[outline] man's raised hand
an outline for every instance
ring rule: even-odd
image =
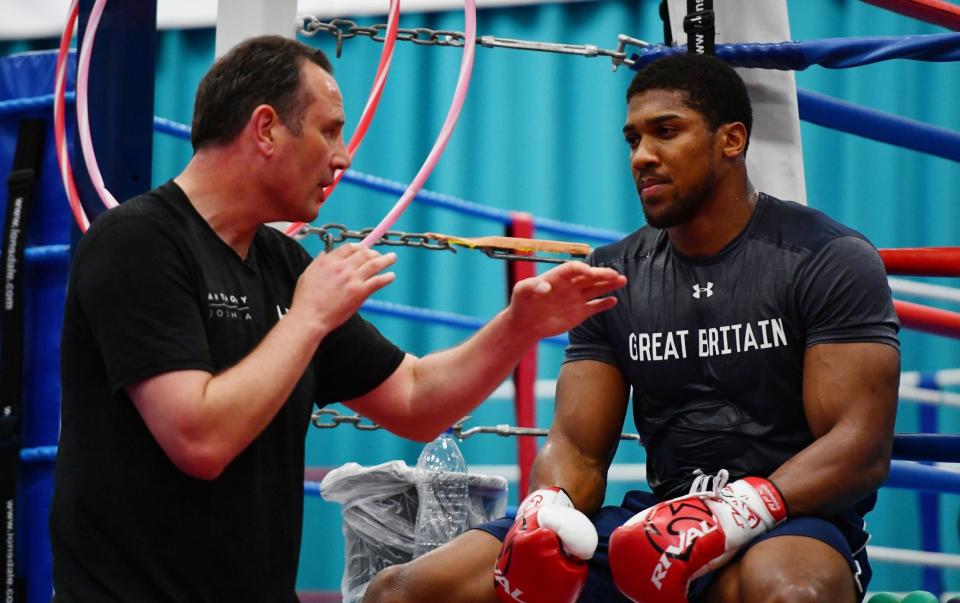
[[[358,244],[344,244],[330,252],[318,255],[303,272],[298,280],[290,311],[309,316],[308,320],[326,332],[332,331],[356,312],[368,297],[394,280],[396,275],[391,272],[381,272],[396,261],[395,253],[381,254]]]
[[[567,331],[594,314],[611,308],[616,305],[616,298],[605,295],[626,285],[626,277],[609,268],[592,267],[582,262],[571,261],[557,266],[541,275],[523,280],[515,285],[508,310],[517,319],[518,323],[533,330],[538,338],[550,337]]]

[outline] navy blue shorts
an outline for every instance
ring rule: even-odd
[[[625,495],[622,506],[605,506],[591,518],[599,535],[598,548],[591,562],[587,581],[577,603],[599,603],[603,602],[630,603],[618,590],[613,581],[608,562],[608,543],[611,532],[639,512],[661,501],[653,494],[641,491],[630,491]],[[753,541],[741,549],[734,560],[738,558],[758,542],[780,536],[796,535],[811,537],[826,543],[841,553],[848,562],[858,584],[858,596],[861,601],[872,576],[865,547],[857,543],[858,552],[854,556],[851,541],[865,544],[867,536],[858,525],[844,525],[844,531],[835,522],[813,517],[802,517],[788,520]],[[513,517],[504,517],[477,527],[503,541],[513,522]],[[690,603],[698,601],[700,596],[704,595],[714,579],[715,573],[709,573],[694,581],[690,590]]]

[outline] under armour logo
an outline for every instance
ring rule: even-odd
[[[708,282],[706,287],[700,287],[699,283],[692,285],[693,293],[693,298],[700,299],[702,294],[705,293],[707,298],[713,295],[712,287],[713,289],[713,282]]]

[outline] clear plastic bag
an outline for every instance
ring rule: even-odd
[[[348,463],[328,473],[321,482],[321,494],[324,500],[339,503],[342,508],[345,557],[341,591],[344,603],[359,602],[371,578],[383,568],[412,560],[414,547],[414,527],[417,514],[418,500],[414,469],[402,461],[392,461],[371,467],[363,467],[356,463]],[[469,474],[468,479],[469,505],[467,525],[471,528],[504,515],[507,497],[507,481],[502,477]]]

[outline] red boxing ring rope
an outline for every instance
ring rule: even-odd
[[[934,334],[942,335],[955,338],[960,338],[960,313],[930,307],[900,300],[894,300],[894,307],[903,327]]]
[[[928,248],[914,248],[882,249],[878,250],[888,274],[920,276],[960,276],[960,247],[932,247]],[[894,307],[903,327],[934,334],[956,338],[960,338],[960,313],[958,313],[894,299]]]
[[[879,253],[886,267],[887,273],[892,275],[937,276],[951,277],[960,276],[960,247],[931,247],[921,248],[880,249]]]
[[[888,10],[926,22],[942,26],[960,32],[960,6],[941,0],[862,0],[865,2]]]

